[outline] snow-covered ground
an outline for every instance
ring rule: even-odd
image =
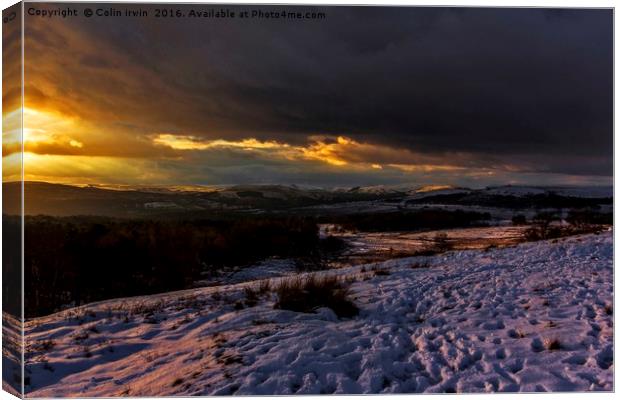
[[[481,191],[488,194],[495,194],[519,196],[553,193],[557,195],[577,197],[588,198],[608,198],[613,196],[613,186],[550,186],[542,187],[530,186],[509,185],[505,186],[489,187]]]
[[[21,366],[22,360],[22,348],[21,329],[19,320],[7,313],[3,312],[2,319],[2,389],[19,397],[22,378]]]
[[[261,281],[177,292],[154,296],[106,301],[30,321],[26,323],[28,395],[40,397],[63,396],[109,396],[342,393],[539,391],[613,390],[612,232],[527,244],[498,249],[455,251],[431,257],[413,257],[327,271],[319,274],[336,274],[351,281],[352,299],[360,309],[359,317],[340,319],[326,307],[310,314],[274,309],[275,294],[268,292],[254,305],[241,307],[246,286],[258,286]],[[375,266],[386,272],[376,275]],[[272,285],[282,278],[271,278]]]

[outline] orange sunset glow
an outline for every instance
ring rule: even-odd
[[[304,32],[315,35],[321,46],[314,49],[291,24],[205,24],[195,20],[173,26],[154,19],[135,20],[130,26],[116,26],[117,20],[43,19],[25,15],[23,141],[24,178],[28,180],[82,184],[187,184],[214,185],[248,183],[306,183],[320,186],[412,183],[479,186],[510,183],[609,183],[608,119],[603,108],[580,113],[592,117],[592,123],[569,121],[576,112],[565,113],[555,98],[540,99],[535,108],[525,95],[504,96],[505,84],[518,89],[528,84],[516,84],[521,77],[470,80],[475,87],[464,98],[453,78],[478,73],[488,62],[470,58],[471,66],[454,67],[454,77],[438,71],[436,80],[425,75],[435,67],[419,67],[419,58],[400,57],[404,54],[415,54],[419,42],[406,42],[372,52],[341,51],[348,45],[327,34],[317,25],[304,25]],[[20,179],[20,118],[19,66],[8,66],[5,93],[3,151],[4,181]],[[603,98],[575,87],[569,95],[588,108]],[[511,58],[500,45],[492,54],[499,70],[510,71]],[[385,43],[396,43],[390,27],[385,27]],[[453,50],[447,42],[438,41],[448,55]],[[471,96],[478,92],[488,93],[477,103]],[[206,39],[227,36],[227,43]],[[520,68],[519,75],[539,73]],[[587,136],[588,140],[578,145],[569,145]],[[9,54],[18,54],[19,48],[9,48]],[[263,39],[277,37],[273,43]]]
[[[284,396],[432,393],[610,392],[614,389],[613,297],[614,211],[613,148],[614,8],[579,8],[170,3],[48,3],[29,0],[3,10],[2,259],[3,389],[21,398],[223,396]]]

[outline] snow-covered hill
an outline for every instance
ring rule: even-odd
[[[545,194],[555,194],[561,196],[588,198],[609,198],[613,196],[613,187],[609,186],[572,187],[564,186],[549,186],[545,187],[531,186],[514,186],[509,185],[503,186],[491,187],[481,190],[481,192],[488,195],[523,196]]]
[[[275,295],[269,292],[254,305],[243,306],[244,286],[261,284],[256,282],[176,292],[163,295],[106,301],[27,322],[27,395],[38,397],[65,396],[111,396],[342,393],[545,391],[613,390],[612,232],[572,238],[551,242],[526,243],[515,247],[482,251],[458,251],[436,256],[391,260],[375,266],[386,272],[377,275],[370,264],[321,273],[339,275],[352,281],[350,291],[361,313],[353,319],[340,319],[326,307],[310,314],[274,309]]]

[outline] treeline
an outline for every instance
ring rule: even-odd
[[[407,204],[453,204],[465,206],[478,206],[502,208],[519,209],[572,208],[600,208],[600,205],[606,205],[613,204],[613,200],[611,197],[597,198],[591,198],[566,196],[553,193],[537,194],[533,194],[521,196],[493,194],[467,193],[453,193],[451,194],[443,194],[408,200]]]
[[[548,225],[554,222],[559,222],[563,220],[574,227],[580,227],[606,225],[613,225],[613,212],[601,212],[595,209],[577,209],[575,210],[569,210],[566,217],[562,218],[561,213],[548,211],[538,213],[529,220],[522,214],[518,214],[512,217],[512,221],[513,225],[525,225],[529,223],[536,225]]]
[[[374,213],[339,216],[331,217],[329,222],[338,224],[347,230],[352,230],[372,232],[401,231],[413,231],[433,229],[444,229],[486,225],[491,218],[491,214],[470,211],[456,210],[423,209],[414,211],[404,212]]]
[[[21,289],[21,228],[19,222],[18,217],[10,217],[3,214],[2,230],[2,310],[16,317],[21,317],[22,294]]]
[[[552,239],[579,234],[600,232],[605,225],[613,225],[613,213],[603,213],[591,210],[570,210],[564,220],[569,224],[561,224],[562,219],[559,214],[551,212],[543,212],[536,215],[531,219],[531,226],[523,232],[526,240],[534,241],[541,240]],[[513,224],[520,226],[525,219],[522,215],[513,217]]]
[[[207,273],[216,272],[223,267],[249,264],[271,256],[290,257],[303,257],[313,254],[320,244],[317,223],[309,218],[248,218],[224,221],[196,221],[117,220],[103,217],[55,217],[40,216],[25,218],[25,308],[27,317],[49,314],[68,304],[77,305],[104,299],[162,292],[187,288]],[[5,229],[20,225],[18,219],[5,216]]]
[[[573,225],[577,226],[594,225],[613,225],[613,212],[599,212],[585,209],[587,210],[570,210],[566,218],[566,221]]]

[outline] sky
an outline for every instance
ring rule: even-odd
[[[148,18],[82,18],[83,6],[72,4],[81,17],[57,18],[25,17],[24,73],[25,177],[30,180],[84,184],[226,185],[271,183],[346,186],[390,184],[445,184],[475,187],[500,184],[604,185],[612,183],[613,145],[612,10],[355,7],[286,7],[286,10],[325,12],[321,20],[170,18],[154,18],[154,7],[140,5],[151,13]],[[3,92],[5,125],[19,120],[19,95],[11,84]],[[19,159],[19,141],[11,141],[10,128],[4,136],[3,153],[5,163]],[[177,6],[184,11],[214,8],[206,5]],[[29,4],[41,10],[62,7],[57,4]],[[237,12],[258,6],[226,7]],[[265,12],[283,7],[262,7]]]

